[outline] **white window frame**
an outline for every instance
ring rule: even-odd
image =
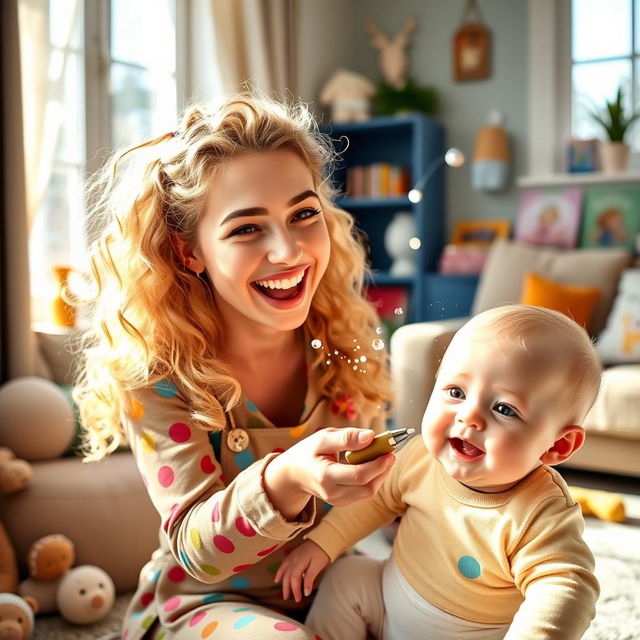
[[[528,176],[546,176],[566,172],[566,142],[571,138],[572,40],[571,0],[528,0],[529,53]],[[630,164],[633,170],[640,168],[640,153],[632,153]]]

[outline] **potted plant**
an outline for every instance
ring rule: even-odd
[[[606,101],[606,108],[603,112],[593,111],[590,116],[604,128],[610,140],[601,144],[602,171],[606,173],[613,173],[622,172],[627,169],[629,160],[629,147],[624,141],[625,136],[633,122],[640,117],[640,112],[635,112],[626,116],[623,101],[622,87],[619,87],[614,102]]]

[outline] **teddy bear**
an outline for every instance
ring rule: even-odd
[[[368,119],[370,107],[369,100],[376,92],[376,87],[369,79],[362,75],[345,69],[337,69],[322,88],[320,95],[321,103],[331,105],[332,113],[332,120],[337,123],[355,121],[362,121]]]
[[[34,626],[34,615],[37,611],[37,603],[31,598],[22,598],[12,593],[0,593],[0,637],[3,640],[25,640],[31,636]]]
[[[53,534],[39,539],[30,547],[27,558],[27,565],[30,577],[20,583],[19,592],[22,596],[32,598],[37,602],[40,614],[58,612],[65,620],[78,625],[94,623],[105,617],[112,608],[115,598],[115,587],[109,575],[100,568],[90,565],[84,565],[72,568],[75,557],[74,545],[68,538],[60,534]]]

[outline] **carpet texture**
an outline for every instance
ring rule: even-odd
[[[584,537],[596,557],[596,575],[601,585],[601,593],[597,606],[596,618],[582,640],[640,640],[640,518],[631,518],[623,525],[587,518]],[[58,616],[42,616],[38,618],[32,640],[95,640],[104,634],[118,631],[120,622],[132,593],[118,596],[116,603],[109,616],[98,624],[85,627],[76,627],[65,622]],[[365,545],[366,552],[375,557],[385,556],[390,546],[379,535],[373,542],[374,546],[370,548]]]

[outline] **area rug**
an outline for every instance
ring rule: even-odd
[[[596,558],[596,575],[601,585],[601,593],[596,609],[596,617],[582,640],[640,640],[640,518],[630,518],[622,525],[589,518],[586,521],[585,538]],[[58,616],[42,616],[37,618],[36,628],[32,638],[36,640],[95,640],[110,632],[117,632],[131,593],[118,596],[110,615],[98,624],[87,627],[76,627],[65,622]],[[366,540],[363,549],[372,557],[385,557],[390,547],[378,532]]]

